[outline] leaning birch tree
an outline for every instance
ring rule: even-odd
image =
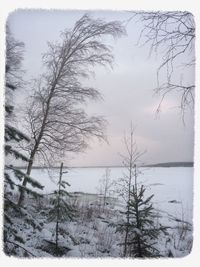
[[[33,95],[29,98],[26,120],[31,138],[31,144],[26,148],[29,154],[29,160],[26,172],[28,176],[31,172],[35,157],[40,155],[45,162],[56,155],[58,156],[69,151],[74,152],[83,150],[87,145],[87,139],[90,137],[104,138],[103,130],[105,122],[102,118],[94,116],[90,117],[81,106],[89,100],[96,100],[100,98],[99,92],[94,88],[84,86],[82,80],[90,76],[92,67],[100,65],[103,66],[112,65],[113,57],[111,48],[105,43],[104,37],[111,37],[116,38],[125,34],[125,30],[121,23],[117,21],[108,22],[98,19],[92,19],[86,14],[76,22],[74,27],[61,33],[61,41],[54,43],[48,43],[49,50],[43,56],[43,64],[46,68],[44,73],[35,82]],[[17,204],[21,205],[24,198],[24,191],[22,190]],[[23,181],[23,188],[27,183],[26,177]]]

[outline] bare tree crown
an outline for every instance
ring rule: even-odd
[[[66,30],[61,33],[61,42],[48,43],[49,50],[43,54],[43,63],[45,67],[45,73],[40,76],[34,83],[34,92],[28,103],[27,117],[26,120],[30,126],[32,139],[32,143],[28,150],[31,151],[35,150],[45,159],[48,153],[52,158],[56,153],[61,154],[65,151],[79,151],[87,146],[87,138],[94,135],[98,138],[104,138],[103,128],[105,127],[105,121],[100,117],[93,116],[89,117],[81,106],[81,104],[85,103],[89,100],[95,100],[100,99],[100,94],[96,89],[89,87],[83,85],[83,78],[89,78],[91,67],[98,65],[112,65],[113,59],[112,50],[103,40],[104,37],[109,36],[116,38],[125,34],[125,30],[119,21],[105,22],[99,19],[92,19],[87,14],[77,21],[72,30]]]
[[[144,23],[143,29],[141,31],[139,41],[142,45],[150,44],[150,54],[154,52],[162,54],[162,60],[157,72],[157,87],[154,92],[161,94],[161,101],[158,107],[159,112],[161,104],[167,93],[176,92],[180,95],[180,105],[183,115],[187,107],[193,107],[194,101],[194,91],[195,85],[189,81],[183,79],[189,71],[194,71],[195,55],[194,56],[195,25],[193,16],[190,12],[184,11],[171,11],[165,12],[158,11],[154,12],[134,12],[134,16],[139,16],[140,20]],[[178,70],[181,66],[182,72],[181,75]]]

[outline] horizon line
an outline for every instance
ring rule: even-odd
[[[63,168],[114,168],[127,167],[123,165],[95,165],[79,166],[69,166],[63,165]],[[167,162],[151,163],[139,164],[139,166],[144,167],[149,167],[154,165],[171,164],[184,164],[189,163],[194,164],[194,161],[173,161],[171,162]],[[33,166],[33,168],[49,168],[50,167],[45,166]],[[50,166],[51,169],[52,168],[60,168],[60,166]],[[19,168],[26,168],[26,166],[16,166]]]

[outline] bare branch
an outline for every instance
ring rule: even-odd
[[[149,44],[150,46],[150,55],[154,53],[162,55],[162,60],[157,72],[157,87],[154,92],[161,94],[161,100],[157,110],[159,111],[163,100],[167,94],[173,91],[180,93],[180,106],[184,113],[186,109],[194,106],[194,92],[195,84],[183,85],[181,77],[180,79],[180,83],[177,82],[179,74],[177,67],[182,64],[184,74],[194,70],[195,57],[194,52],[195,30],[195,25],[193,15],[186,11],[171,11],[163,12],[159,11],[153,12],[145,12],[133,12],[131,19],[138,17],[144,25],[143,29],[141,31],[138,41],[142,46]]]

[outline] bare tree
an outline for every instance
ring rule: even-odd
[[[183,115],[187,107],[193,108],[194,102],[194,87],[195,89],[194,81],[187,80],[189,72],[194,71],[195,57],[194,52],[195,30],[195,25],[193,16],[190,12],[184,11],[171,11],[165,12],[158,11],[154,12],[134,12],[133,17],[139,17],[139,19],[144,25],[140,34],[139,43],[143,45],[150,44],[150,55],[154,52],[162,55],[162,60],[157,72],[157,87],[154,92],[161,94],[161,100],[157,110],[160,112],[161,104],[166,95],[173,92],[179,93],[180,99],[180,105]],[[184,80],[184,75],[187,78]]]
[[[88,137],[95,136],[99,138],[104,138],[103,130],[104,120],[99,117],[89,117],[81,106],[89,100],[96,100],[100,98],[98,91],[93,88],[84,86],[82,82],[83,78],[89,78],[91,71],[91,67],[98,65],[106,66],[112,64],[113,58],[110,47],[103,42],[102,37],[109,36],[116,38],[126,33],[119,21],[105,22],[99,19],[91,19],[88,15],[84,15],[80,20],[78,20],[72,30],[66,30],[61,34],[62,40],[60,43],[48,43],[49,49],[43,56],[43,63],[46,68],[46,72],[34,83],[34,95],[30,98],[29,107],[27,113],[27,121],[29,124],[30,134],[32,138],[31,146],[27,147],[30,156],[27,168],[27,174],[31,173],[32,166],[36,155],[41,155],[45,161],[50,157],[57,155],[63,154],[69,151],[75,152],[80,151],[87,146],[87,141]],[[19,204],[23,202],[24,195],[22,190],[19,200]],[[27,182],[25,178],[22,185],[25,186]]]
[[[106,168],[105,170],[105,174],[104,174],[102,179],[100,181],[100,194],[104,195],[103,196],[103,209],[104,209],[106,205],[107,197],[108,197],[110,192],[111,192],[111,188],[114,186],[114,182],[115,181],[111,180],[110,174],[111,172],[110,168]]]

